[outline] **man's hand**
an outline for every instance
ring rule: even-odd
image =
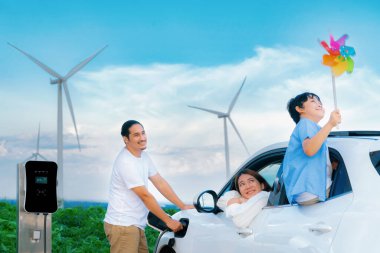
[[[183,210],[194,209],[195,208],[194,205],[186,205],[186,204],[179,209]]]
[[[183,228],[182,224],[178,221],[173,219],[170,219],[166,224],[168,227],[169,228],[174,232],[177,232],[183,229]]]

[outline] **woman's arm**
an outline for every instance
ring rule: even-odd
[[[266,206],[268,201],[269,192],[262,191],[250,199],[246,202],[242,204],[238,204],[236,203],[226,207],[226,216],[232,218],[232,220],[236,226],[241,228],[248,227],[256,216],[261,212],[262,208]]]
[[[224,211],[225,211],[226,208],[228,204],[229,203],[227,202],[233,198],[241,197],[241,196],[237,191],[233,190],[225,192],[220,198],[219,198],[217,202],[217,206]]]
[[[235,198],[231,198],[229,201],[228,199],[227,206],[229,206],[236,203],[237,204],[242,204],[246,202],[248,200],[242,197],[237,197]]]

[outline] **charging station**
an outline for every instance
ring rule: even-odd
[[[51,214],[57,210],[57,165],[55,162],[43,161],[29,161],[25,163],[19,163],[17,173],[18,180],[17,195],[17,253],[23,253],[25,252],[32,253],[52,252],[51,241],[51,223],[52,221]]]

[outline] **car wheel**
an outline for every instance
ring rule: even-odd
[[[166,246],[163,247],[160,251],[160,253],[176,253],[174,249],[166,245]]]

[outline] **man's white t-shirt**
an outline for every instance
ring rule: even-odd
[[[104,221],[112,225],[127,226],[134,225],[142,229],[144,229],[146,225],[146,221],[148,210],[143,202],[131,189],[138,186],[143,186],[148,187],[148,178],[157,174],[156,168],[147,153],[143,152],[141,153],[141,157],[135,157],[124,147],[118,155],[114,163],[110,186],[108,206]]]

